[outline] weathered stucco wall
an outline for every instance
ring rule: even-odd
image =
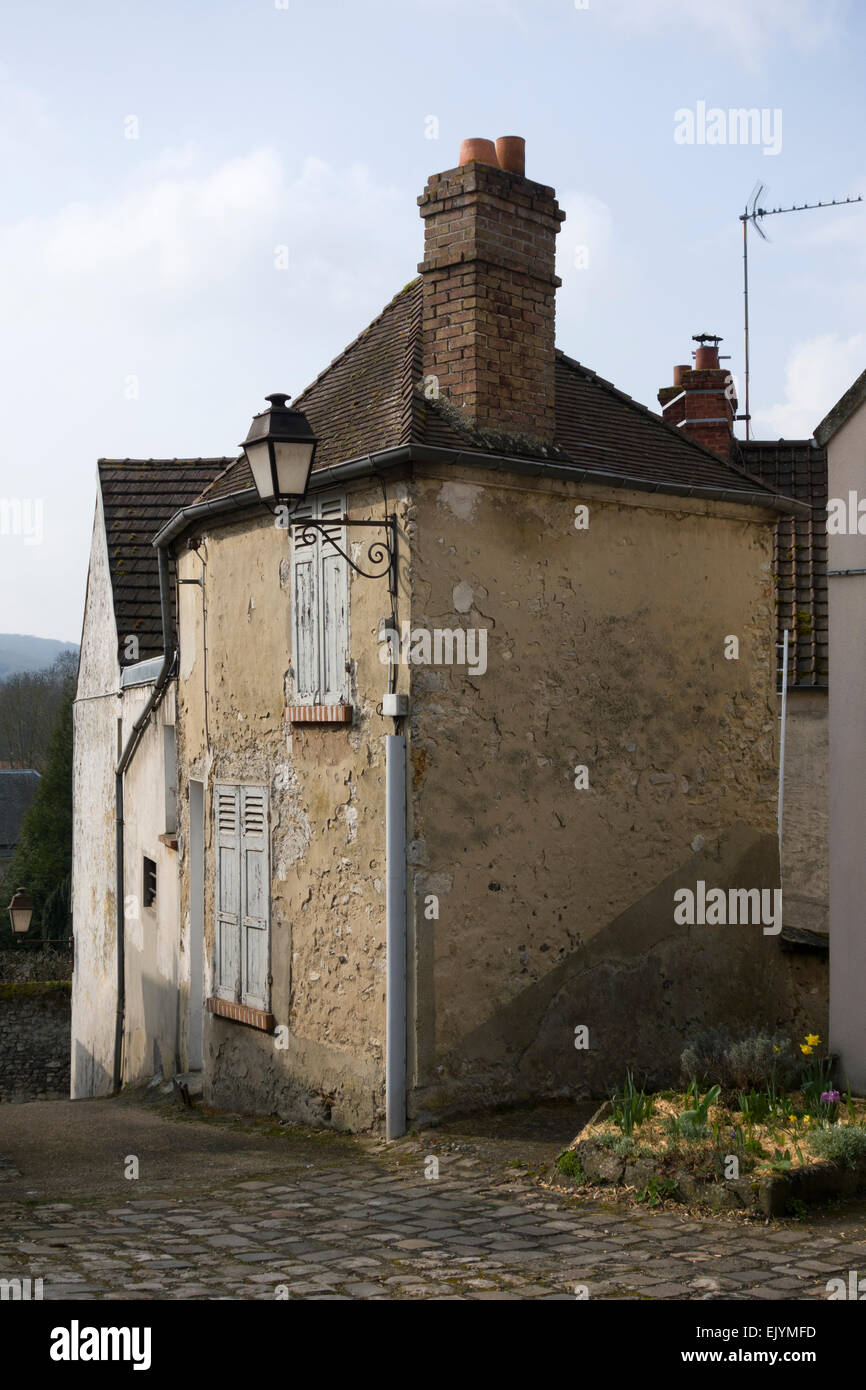
[[[795,690],[788,693],[782,848],[782,878],[785,908],[785,925],[824,934],[829,932],[829,739],[828,696],[827,690]]]
[[[72,999],[71,1098],[105,1094],[111,1089],[116,1000],[115,937],[115,840],[114,773],[117,745],[117,722],[120,715],[117,645],[101,499],[98,495],[92,540],[74,717],[72,898],[75,947]]]
[[[603,1093],[631,1065],[659,1080],[675,1074],[685,1034],[695,1026],[799,1024],[801,995],[814,987],[812,965],[792,961],[760,926],[676,926],[673,892],[702,880],[714,887],[772,888],[778,886],[776,725],[771,527],[748,510],[634,494],[621,496],[482,474],[453,483],[444,469],[416,483],[413,622],[433,628],[488,628],[488,671],[473,678],[455,667],[412,668],[411,762],[414,829],[413,949],[416,1011],[414,1115],[541,1094]],[[589,505],[589,529],[575,530],[574,506]],[[739,660],[724,659],[727,636],[739,637]],[[429,893],[439,896],[439,920],[424,916]],[[589,1050],[575,1048],[575,1027],[589,1029]],[[589,789],[575,788],[577,766],[588,768]]]
[[[124,792],[125,1007],[123,1069],[124,1083],[159,1074],[170,1076],[181,1067],[179,1027],[179,982],[189,963],[179,931],[178,854],[158,838],[169,831],[166,819],[166,773],[164,729],[175,725],[174,689],[172,684],[147,727],[126,774]],[[152,692],[152,683],[126,689],[123,698],[123,738],[125,743]],[[145,855],[157,865],[157,896],[153,906],[143,905],[143,859]]]
[[[866,575],[832,577],[832,570],[866,568],[866,535],[858,534],[854,518],[854,535],[828,535],[830,704],[830,925],[831,947],[831,1046],[840,1053],[843,1071],[855,1087],[866,1088],[866,1011],[863,1006],[863,983],[866,978],[866,931],[863,926],[866,897],[866,855],[863,848],[863,828],[866,823],[866,720],[864,716],[864,674],[866,663]],[[832,499],[866,499],[866,410],[858,410],[828,444],[828,496]]]
[[[178,690],[181,915],[184,937],[190,932],[189,835],[189,779],[205,782],[205,995],[213,993],[215,856],[212,814],[213,787],[220,782],[261,784],[269,790],[271,863],[271,1008],[286,1046],[277,1047],[275,1035],[207,1014],[204,1037],[205,1096],[216,1103],[358,1128],[376,1124],[383,1110],[384,994],[385,988],[384,737],[392,725],[375,712],[387,680],[378,658],[377,628],[389,609],[386,584],[350,576],[351,689],[355,720],[351,726],[286,726],[283,710],[292,697],[289,538],[265,513],[204,534],[205,588],[183,584],[180,599],[181,666]],[[349,495],[351,516],[381,516],[382,496],[378,483]],[[197,553],[183,552],[178,560],[181,578],[199,580],[203,565]],[[405,519],[405,487],[389,479],[389,501]],[[206,610],[206,671],[202,614]]]

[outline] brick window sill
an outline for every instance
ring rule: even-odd
[[[351,724],[353,716],[353,707],[349,705],[296,705],[287,706],[285,713],[287,722],[295,724],[309,723],[324,724]]]
[[[231,1021],[237,1022],[272,1034],[275,1029],[275,1017],[272,1013],[235,1002],[212,996],[207,999],[206,1007],[208,1012]]]

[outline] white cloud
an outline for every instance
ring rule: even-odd
[[[225,257],[232,249],[244,246],[274,207],[283,172],[274,153],[265,150],[229,162],[203,178],[159,178],[156,182],[101,204],[72,204],[46,225],[38,252],[43,270],[52,277],[103,277],[117,269],[134,270],[139,288],[182,286],[188,290],[216,259],[225,271]]]
[[[267,390],[298,391],[319,373],[413,275],[422,232],[412,189],[378,185],[363,164],[339,168],[310,157],[290,170],[272,149],[261,149],[209,167],[200,150],[165,150],[109,195],[60,207],[45,216],[0,225],[0,301],[4,306],[4,332],[0,339],[0,374],[9,408],[0,442],[0,497],[41,500],[44,505],[44,544],[27,546],[17,537],[0,537],[0,591],[16,596],[15,630],[77,638],[94,500],[94,467],[97,456],[157,457],[232,453]],[[288,246],[288,270],[276,269],[275,247]]]
[[[829,332],[805,341],[793,349],[786,367],[785,400],[765,411],[752,410],[756,437],[777,438],[810,438],[814,430],[830,409],[866,367],[866,333],[859,333],[845,339]]]
[[[810,52],[820,47],[838,32],[847,9],[847,0],[725,0],[721,3],[701,3],[697,0],[599,0],[598,9],[600,16],[628,29],[643,40],[650,34],[664,39],[674,33],[683,36],[691,32],[719,41],[747,61],[757,61],[767,48],[780,41],[792,43],[798,50]]]

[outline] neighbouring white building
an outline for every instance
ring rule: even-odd
[[[200,1065],[200,1041],[180,1045],[178,991],[189,987],[189,951],[177,950],[179,905],[176,842],[175,702],[173,677],[167,680],[157,709],[144,727],[124,777],[125,794],[118,805],[116,767],[154,690],[163,662],[158,560],[150,539],[162,523],[202,492],[229,460],[100,460],[97,490],[74,716],[73,924],[75,948],[72,1001],[71,1098],[106,1094],[124,1079]],[[123,814],[123,893],[118,895],[117,815]],[[119,895],[124,931],[117,932]],[[126,1002],[118,1013],[118,997]]]
[[[866,721],[863,716],[866,667],[866,375],[865,371],[819,425],[814,435],[828,455],[828,554],[830,657],[830,729],[829,740],[830,788],[830,1047],[839,1054],[841,1073],[861,1094],[866,1086],[866,1012],[863,993],[866,980],[866,856],[863,839],[866,816]]]

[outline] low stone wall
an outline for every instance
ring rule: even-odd
[[[65,981],[51,982],[0,982],[0,1102],[21,1102],[39,1099],[68,1098],[70,1079],[71,984]]]

